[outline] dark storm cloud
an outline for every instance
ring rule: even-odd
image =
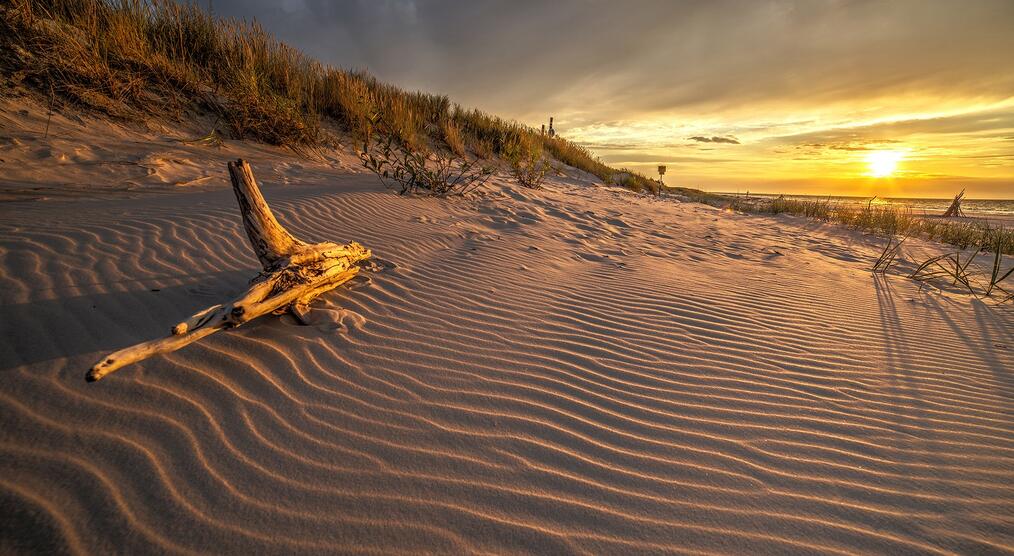
[[[732,137],[710,136],[712,137],[702,136],[694,136],[687,138],[690,140],[703,143],[719,143],[734,144],[738,145],[740,143],[736,138]]]
[[[450,94],[455,100],[523,119],[566,111],[569,126],[663,111],[679,110],[718,113],[750,103],[758,106],[771,103],[813,105],[841,100],[911,93],[987,97],[1008,96],[1014,88],[1014,67],[1006,58],[1014,49],[1014,1],[921,1],[810,0],[797,2],[670,0],[621,2],[598,0],[515,1],[385,0],[335,1],[318,0],[213,0],[216,14],[257,19],[270,31],[314,56],[339,66],[369,69],[383,79],[409,87]]]

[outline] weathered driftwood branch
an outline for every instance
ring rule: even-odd
[[[951,204],[942,216],[945,217],[963,217],[965,216],[961,208],[961,205],[965,192],[964,188],[960,193],[956,195]]]
[[[343,245],[333,243],[307,244],[293,237],[275,219],[264,199],[254,178],[249,164],[242,160],[228,163],[233,188],[238,201],[244,226],[252,246],[263,267],[263,272],[253,279],[248,290],[232,301],[204,309],[172,327],[170,335],[122,349],[105,357],[91,368],[85,377],[89,381],[96,381],[125,366],[158,354],[174,351],[224,328],[233,328],[268,313],[291,312],[302,324],[307,322],[308,306],[315,298],[353,278],[359,270],[359,263],[369,258],[372,253],[356,242]]]

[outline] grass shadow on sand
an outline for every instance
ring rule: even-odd
[[[979,299],[968,297],[968,302],[975,314],[975,327],[971,328],[958,322],[953,315],[967,309],[955,306],[958,302],[945,296],[933,295],[923,291],[919,299],[921,305],[931,313],[928,317],[945,325],[952,332],[954,337],[967,347],[967,351],[985,367],[993,370],[993,379],[1007,386],[1014,386],[1014,377],[1002,370],[1009,366],[1014,353],[1014,334],[996,312],[1010,309],[1005,306],[991,306]],[[902,321],[895,301],[897,293],[888,276],[872,274],[880,312],[881,328],[886,347],[885,360],[888,372],[894,374],[902,371],[920,354],[912,352],[909,346],[918,345],[913,339]]]

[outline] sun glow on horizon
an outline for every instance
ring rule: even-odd
[[[625,168],[653,176],[658,164],[667,164],[670,170],[665,177],[668,185],[723,191],[747,190],[760,193],[833,194],[866,196],[891,194],[901,197],[951,197],[963,187],[976,197],[1014,199],[1013,162],[1009,155],[1009,141],[996,141],[995,136],[1009,137],[1014,125],[1014,96],[1002,102],[965,101],[963,110],[947,105],[937,110],[918,111],[899,102],[884,103],[886,112],[874,119],[854,105],[827,107],[814,111],[781,109],[778,105],[763,113],[747,111],[726,115],[653,114],[627,120],[579,124],[564,119],[565,137],[580,143],[613,168]],[[989,135],[976,127],[981,124],[990,130]],[[969,131],[958,131],[970,125]]]
[[[888,177],[894,174],[898,164],[904,157],[904,153],[899,151],[887,150],[878,150],[869,153],[866,157],[866,161],[869,169],[869,175],[876,178]]]

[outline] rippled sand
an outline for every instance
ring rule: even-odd
[[[224,186],[226,149],[197,164],[222,173],[203,189],[0,203],[0,421],[0,552],[152,553],[489,552],[984,553],[1014,550],[1014,311],[956,294],[924,290],[898,274],[876,279],[868,270],[881,242],[799,219],[737,215],[697,205],[653,201],[571,177],[534,193],[497,182],[482,200],[401,198],[380,188],[372,176],[308,165],[288,187],[273,179],[295,169],[252,162],[276,215],[295,235],[308,240],[357,240],[373,250],[381,268],[320,299],[310,327],[272,316],[122,370],[99,383],[85,384],[84,373],[104,353],[162,334],[184,316],[242,290],[259,267],[245,239],[232,193]]]

